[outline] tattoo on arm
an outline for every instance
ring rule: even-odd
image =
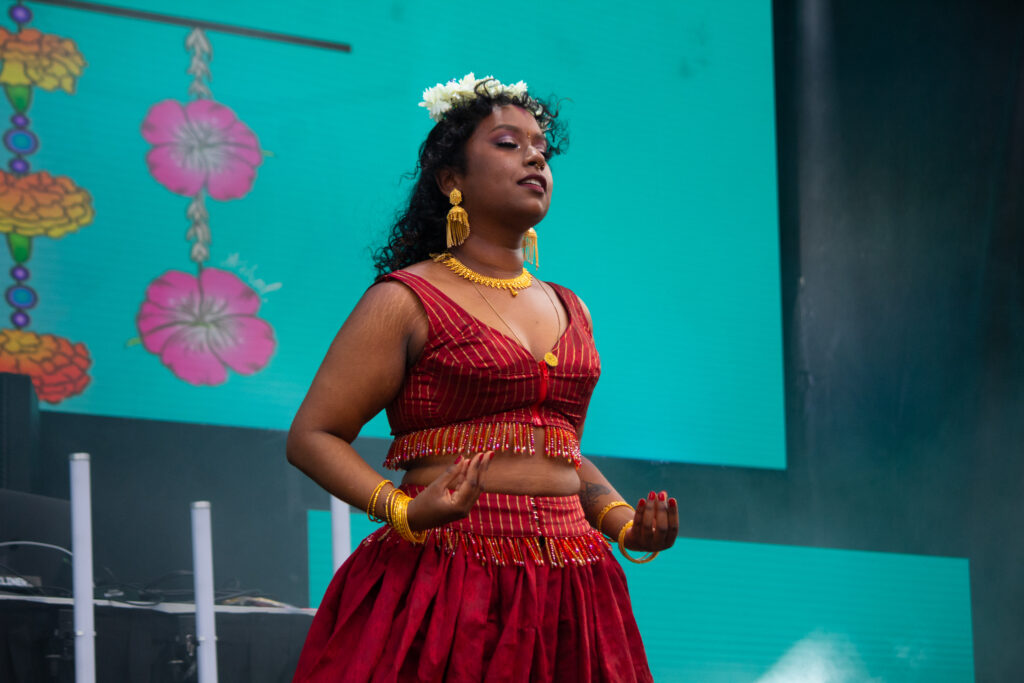
[[[599,498],[612,492],[611,488],[603,484],[586,481],[582,481],[579,496],[583,510],[588,510],[596,503]]]

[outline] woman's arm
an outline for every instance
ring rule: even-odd
[[[599,531],[612,538],[616,538],[626,523],[632,520],[634,524],[624,539],[627,548],[640,551],[659,551],[672,546],[678,534],[678,508],[676,499],[667,497],[665,490],[658,493],[651,491],[647,498],[639,500],[633,513],[629,507],[619,506],[608,510],[601,520],[598,528],[598,517],[608,504],[624,500],[594,464],[584,457],[579,473],[581,483],[578,495],[588,520]],[[593,323],[590,311],[583,300],[577,297],[585,316],[589,328],[593,331]],[[578,427],[578,436],[582,439],[583,425]]]
[[[648,497],[640,500],[635,507],[617,506],[608,511],[601,520],[600,531],[610,538],[617,538],[624,525],[630,521],[634,523],[625,539],[626,548],[639,551],[660,551],[672,546],[678,534],[678,508],[676,500],[668,497],[664,490],[659,493],[651,491]],[[584,458],[579,472],[581,483],[579,494],[580,501],[589,522],[597,529],[597,517],[608,504],[624,500],[594,464],[588,458]]]
[[[334,339],[294,419],[288,436],[286,450],[288,460],[333,495],[364,511],[381,477],[351,446],[363,425],[390,403],[401,387],[407,366],[420,351],[427,332],[426,318],[415,295],[402,284],[386,281],[368,289]],[[408,506],[408,523],[415,531],[465,516],[481,491],[480,478],[489,461],[487,454],[480,454],[453,466]],[[375,514],[383,518],[386,495],[390,488],[385,488],[377,498]],[[457,489],[450,494],[448,487]]]

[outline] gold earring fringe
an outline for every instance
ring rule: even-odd
[[[537,236],[536,231],[531,227],[524,235],[522,243],[523,254],[525,261],[533,263],[534,267],[539,268],[539,258]]]
[[[470,230],[467,211],[458,205],[462,200],[461,192],[457,189],[453,189],[449,196],[452,207],[447,215],[446,238],[446,244],[448,248],[461,245],[468,238]]]

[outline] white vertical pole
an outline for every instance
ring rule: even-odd
[[[349,555],[351,550],[351,536],[349,506],[344,502],[331,495],[331,519],[333,566],[335,572],[342,565]]]
[[[191,504],[191,518],[193,549],[193,566],[196,622],[198,683],[217,683],[217,669],[212,550],[211,525],[211,507],[209,501],[196,501]]]
[[[73,589],[73,612],[75,659],[75,683],[92,683],[96,680],[92,534],[91,525],[90,460],[89,453],[72,453],[69,458],[71,487],[71,510]]]

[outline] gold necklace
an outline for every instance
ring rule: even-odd
[[[511,325],[505,319],[483,294],[481,290],[475,289],[495,314],[516,338],[520,345],[530,354],[529,348]],[[548,366],[553,368],[558,365],[558,357],[551,351],[544,353],[543,360]],[[556,326],[559,331],[561,328],[561,317],[546,287],[542,287],[556,314]],[[556,345],[561,336],[556,337]]]
[[[512,278],[495,278],[481,274],[469,268],[449,252],[444,252],[433,257],[435,262],[439,262],[458,276],[475,283],[493,288],[508,290],[512,296],[517,296],[519,291],[530,287],[533,279],[530,273],[524,268],[519,276]]]

